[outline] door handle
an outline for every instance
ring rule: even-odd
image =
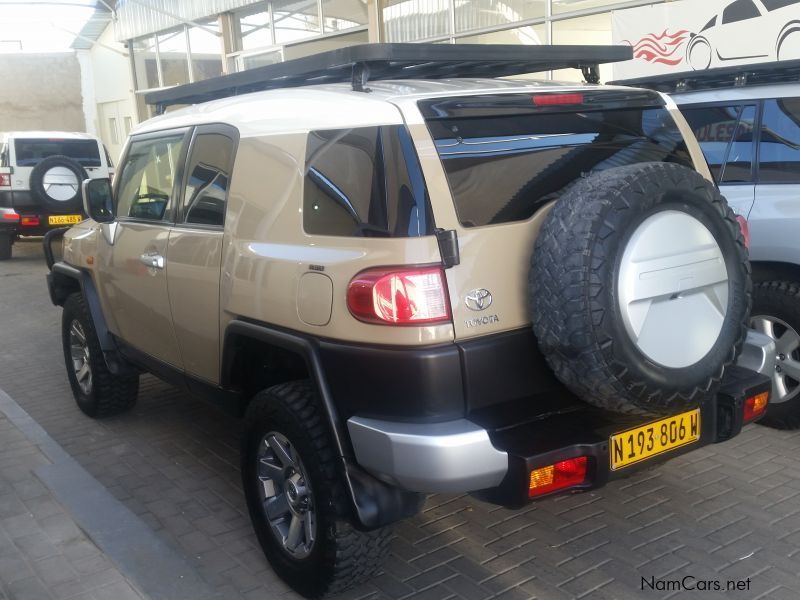
[[[153,268],[160,269],[164,269],[165,264],[165,260],[163,256],[155,254],[144,254],[140,256],[140,262],[148,267]]]

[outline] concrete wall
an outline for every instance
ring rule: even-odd
[[[0,131],[17,130],[47,130],[86,131],[86,125],[82,103],[80,67],[76,57],[73,53],[55,53],[51,54],[0,54]]]

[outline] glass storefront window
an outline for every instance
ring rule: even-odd
[[[131,47],[133,54],[133,58],[136,82],[137,89],[147,89],[159,87],[156,47],[154,36],[133,41]]]
[[[284,44],[321,34],[317,2],[300,3],[290,0],[275,0],[272,4],[276,44]]]
[[[454,0],[455,12],[455,29],[457,33],[482,28],[515,23],[519,21],[536,18],[541,18],[545,16],[545,0]]]
[[[241,44],[240,49],[244,51],[252,50],[273,45],[271,29],[269,22],[269,14],[267,10],[263,8],[257,12],[245,13],[238,14],[238,19],[239,29],[241,33]]]
[[[552,0],[552,11],[554,15],[562,13],[571,12],[581,10],[607,7],[611,8],[612,5],[628,1],[629,0]]]
[[[288,46],[283,49],[285,61],[349,46],[368,42],[368,33],[365,29],[345,34],[306,41],[301,43]]]
[[[169,86],[185,84],[189,82],[188,57],[187,38],[185,28],[158,35],[159,53],[161,64],[163,83],[164,86]]]
[[[450,31],[450,0],[386,0],[383,16],[387,42],[408,42],[449,35]]]
[[[194,81],[198,81],[212,77],[222,75],[222,43],[218,20],[201,23],[202,27],[192,27],[188,28],[189,38],[189,44]]]
[[[322,7],[324,33],[342,31],[368,24],[367,3],[360,0],[322,0]]]
[[[240,70],[245,70],[277,63],[282,62],[282,51],[279,49],[251,55],[240,56],[241,60]]]
[[[493,32],[462,37],[456,39],[456,43],[495,44],[509,44],[532,45],[547,44],[546,32],[546,28],[544,24],[533,25]]]
[[[612,44],[611,27],[611,12],[557,21],[552,21],[552,44],[579,45],[608,45]],[[565,69],[553,72],[553,79],[564,81],[582,81],[583,77],[581,71],[577,69]],[[612,65],[600,65],[600,82],[605,82],[612,79]]]

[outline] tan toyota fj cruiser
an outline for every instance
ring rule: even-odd
[[[419,512],[427,492],[473,493],[488,501],[512,507],[554,492],[587,490],[652,463],[731,437],[764,412],[769,394],[770,341],[746,333],[751,288],[746,250],[738,223],[713,184],[698,145],[672,101],[658,93],[637,89],[491,78],[578,66],[596,82],[596,64],[630,58],[630,48],[409,45],[358,46],[153,93],[147,99],[158,106],[197,104],[147,121],[130,134],[113,186],[105,179],[84,182],[86,220],[63,237],[63,260],[54,264],[47,239],[50,296],[63,310],[63,345],[69,380],[80,409],[93,418],[119,413],[135,404],[140,371],[149,371],[246,418],[240,471],[255,532],[274,570],[299,592],[312,597],[339,591],[375,573],[388,547],[388,524]],[[750,369],[734,364],[744,345]]]

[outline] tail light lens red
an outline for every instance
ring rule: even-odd
[[[10,174],[6,173],[0,173],[0,186],[4,186],[7,187],[11,185],[10,180]]]
[[[746,398],[744,408],[743,420],[747,422],[751,421],[763,414],[766,409],[768,404],[769,392],[765,392]]]
[[[396,325],[415,325],[449,321],[451,316],[444,272],[440,266],[414,269],[375,269],[362,272],[350,282],[347,293],[348,308],[355,317],[365,322]]]
[[[583,94],[577,93],[569,93],[565,94],[544,94],[532,96],[532,101],[535,106],[571,105],[583,104],[584,100]]]
[[[736,215],[736,219],[740,226],[744,239],[745,247],[749,249],[750,245],[750,237],[749,226],[746,218],[741,215]]]
[[[40,226],[40,221],[39,217],[23,216],[21,219],[21,226]]]
[[[2,213],[2,217],[4,220],[18,222],[20,218],[18,214],[12,210],[9,209],[7,212],[3,210]]]
[[[533,470],[530,475],[529,494],[530,498],[584,483],[587,475],[587,456],[581,456],[562,461],[548,466]]]

